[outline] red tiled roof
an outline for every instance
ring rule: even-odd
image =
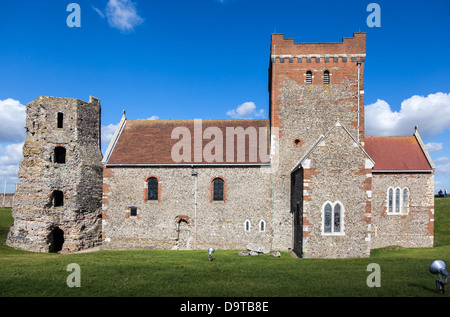
[[[263,157],[259,154],[259,146],[266,146],[265,154],[268,154],[269,142],[269,120],[200,120],[196,122],[201,122],[202,133],[199,139],[202,140],[202,149],[218,137],[214,135],[211,138],[201,137],[207,128],[219,128],[222,134],[223,146],[223,152],[222,159],[215,161],[209,161],[202,154],[200,162],[194,158],[195,153],[203,153],[196,150],[194,142],[194,120],[127,120],[122,131],[106,164],[109,165],[163,165],[196,164],[259,164],[270,163],[267,161],[262,161]],[[245,139],[245,159],[240,161],[236,154],[243,149],[243,142],[238,142],[236,136],[234,142],[234,153],[235,157],[233,161],[227,160],[226,144],[227,128],[240,128],[245,129],[254,127],[258,138],[257,142],[250,142],[247,135]],[[178,162],[172,157],[172,149],[183,140],[183,136],[177,133],[172,140],[172,132],[177,128],[187,128],[190,133],[190,141],[191,156],[191,160]],[[260,136],[260,127],[264,132],[261,137],[266,137],[265,142],[261,143]],[[249,157],[249,153],[256,153],[256,162]],[[211,153],[210,148],[204,152]]]
[[[432,169],[424,153],[415,136],[387,137],[382,137],[378,136],[370,137],[365,136],[365,150],[375,163],[373,171],[431,171]]]

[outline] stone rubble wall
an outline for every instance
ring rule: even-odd
[[[100,102],[91,96],[89,103],[74,99],[50,97],[40,97],[35,101],[27,104],[26,139],[23,148],[24,159],[19,168],[19,178],[21,182],[16,191],[12,213],[14,221],[7,238],[7,246],[38,252],[50,252],[52,243],[51,231],[57,227],[64,232],[64,243],[61,251],[75,251],[99,245],[101,233],[101,217],[102,173],[100,141]],[[66,148],[66,164],[55,163],[54,149],[57,145]],[[52,192],[59,189],[64,195],[64,206],[53,207]],[[64,128],[57,128],[57,112],[64,113]]]
[[[434,175],[431,173],[417,173],[413,174],[403,173],[373,173],[373,203],[371,237],[371,248],[378,248],[395,245],[405,247],[432,247],[434,240]],[[406,213],[401,212],[397,214],[388,213],[388,187],[404,189],[402,188],[407,188],[409,192],[408,208]]]
[[[197,208],[195,212],[195,176],[191,175],[192,167],[105,167],[103,189],[103,249],[207,249],[211,247],[218,249],[243,249],[250,243],[257,243],[271,248],[272,219],[270,181],[270,174],[263,173],[259,167],[193,167],[198,172],[197,193]],[[160,196],[158,200],[146,200],[147,188],[146,178],[153,175],[159,179]],[[212,181],[216,176],[225,180],[225,201],[212,201]],[[137,207],[137,217],[130,216],[130,206]],[[246,232],[244,226],[246,220],[250,220],[250,230]],[[264,232],[260,232],[260,220],[265,222]]]

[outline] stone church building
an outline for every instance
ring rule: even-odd
[[[433,247],[434,195],[434,165],[419,135],[417,127],[411,127],[411,136],[397,137],[366,136],[364,128],[364,67],[366,55],[366,33],[354,33],[353,37],[344,39],[338,43],[296,43],[280,34],[272,34],[268,74],[269,104],[269,119],[263,120],[127,120],[125,113],[103,158],[103,167],[101,207],[89,212],[86,207],[77,213],[85,226],[69,225],[50,219],[40,230],[48,243],[52,239],[51,230],[58,226],[66,241],[71,241],[80,248],[100,244],[105,249],[153,249],[184,250],[214,248],[240,250],[252,242],[274,250],[293,251],[300,257],[325,258],[368,257],[371,249],[392,245],[408,247]],[[22,248],[28,233],[19,209],[15,207],[15,223],[8,237],[9,244]],[[98,164],[90,163],[88,167],[90,182],[80,181],[85,186],[93,186],[98,173]],[[47,205],[39,213],[54,212],[51,197],[56,189],[46,184]],[[80,198],[81,189],[64,192],[68,204]],[[92,116],[96,121],[93,127],[99,128],[99,116]],[[19,190],[18,196],[30,196]],[[94,157],[88,157],[87,162],[93,162]],[[97,228],[101,227],[101,240]]]

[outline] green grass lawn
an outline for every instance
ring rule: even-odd
[[[298,259],[285,252],[279,259],[265,255],[246,257],[239,257],[236,251],[227,251],[217,250],[214,254],[214,261],[208,262],[208,251],[101,251],[89,253],[69,254],[46,254],[26,252],[10,248],[5,245],[6,235],[12,220],[10,209],[0,209],[0,296],[5,297],[17,296],[38,297],[229,297],[405,297],[449,297],[448,292],[443,295],[436,292],[435,285],[436,276],[429,273],[428,268],[433,260],[441,259],[450,265],[450,199],[436,199],[435,222],[435,248],[413,249],[394,247],[373,250],[370,258],[352,259]],[[367,271],[367,266],[372,263],[379,264],[381,271],[381,287],[368,287],[366,281],[371,271]],[[71,272],[67,272],[67,266],[72,263],[79,264],[81,273],[81,287],[68,287],[66,281]]]

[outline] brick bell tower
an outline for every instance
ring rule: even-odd
[[[364,64],[366,53],[366,33],[354,33],[352,38],[343,38],[342,42],[334,43],[295,43],[293,39],[287,39],[281,34],[271,34],[271,51],[269,71],[270,124],[273,136],[275,130],[278,136],[279,156],[278,166],[275,172],[276,180],[273,190],[274,210],[274,223],[279,223],[274,229],[274,248],[292,249],[292,205],[286,197],[290,197],[290,174],[293,168],[321,136],[325,134],[339,121],[364,148]]]
[[[102,155],[100,145],[101,109],[99,100],[90,96],[89,102],[73,99],[50,97],[38,97],[36,101],[27,104],[26,139],[23,148],[23,160],[19,168],[19,178],[21,182],[16,191],[12,214],[14,221],[7,238],[7,245],[13,247],[35,252],[70,252],[97,246],[101,241]]]

